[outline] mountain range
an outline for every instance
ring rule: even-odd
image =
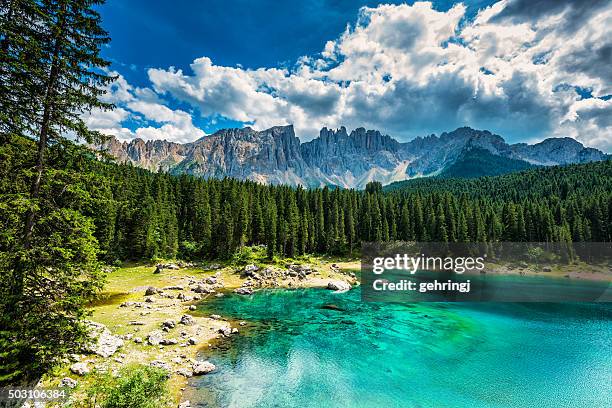
[[[253,180],[261,183],[299,185],[310,187],[332,185],[347,188],[363,188],[369,181],[379,181],[384,184],[413,178],[430,176],[453,177],[471,177],[502,174],[535,166],[546,166],[606,160],[611,157],[597,149],[586,147],[572,138],[550,138],[533,145],[523,143],[509,144],[500,136],[487,131],[464,127],[436,136],[418,137],[408,142],[400,142],[375,130],[358,128],[349,133],[344,127],[335,130],[323,128],[317,138],[303,143],[296,136],[292,125],[257,131],[249,127],[221,130],[190,143],[182,144],[160,140],[145,141],[139,138],[125,143],[112,138],[100,148],[116,158],[118,162],[128,163],[154,171],[165,171],[175,174],[189,174],[205,178],[229,177]]]

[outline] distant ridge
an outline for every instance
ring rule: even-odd
[[[308,187],[331,185],[346,188],[363,188],[369,181],[379,181],[385,184],[424,176],[463,177],[503,174],[536,166],[546,166],[606,160],[609,156],[596,149],[584,147],[580,142],[570,138],[552,138],[533,145],[523,143],[508,145],[503,138],[488,131],[464,127],[436,136],[419,137],[403,143],[377,131],[358,128],[348,133],[344,127],[335,130],[323,128],[317,138],[303,143],[296,137],[292,124],[257,131],[249,127],[234,129],[223,129],[190,143],[182,144],[158,140],[146,142],[138,138],[128,142],[120,142],[114,138],[101,147],[120,162],[125,162],[154,171],[165,171],[175,174],[189,174],[205,178],[231,177],[272,184],[302,185]]]

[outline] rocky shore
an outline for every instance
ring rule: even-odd
[[[73,398],[79,398],[79,392],[99,373],[117,374],[121,367],[134,363],[150,365],[167,370],[173,399],[183,408],[189,407],[188,401],[181,401],[181,393],[189,377],[208,374],[218,368],[211,363],[197,356],[206,354],[205,350],[215,341],[223,341],[232,336],[237,336],[248,323],[233,321],[216,314],[204,315],[198,311],[196,304],[214,296],[225,296],[232,293],[247,296],[262,288],[292,288],[321,287],[336,291],[348,290],[357,283],[354,273],[344,271],[345,265],[321,262],[315,265],[293,264],[285,266],[249,264],[243,267],[224,267],[214,264],[197,266],[193,264],[170,263],[119,269],[109,274],[109,282],[102,301],[93,305],[90,326],[91,344],[80,354],[72,355],[63,368],[43,379],[43,385],[74,388]]]

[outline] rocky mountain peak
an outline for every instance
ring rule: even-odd
[[[335,185],[350,188],[363,188],[368,181],[377,180],[384,184],[409,178],[441,174],[469,152],[477,155],[484,150],[501,160],[512,160],[512,168],[520,168],[518,161],[539,165],[552,165],[604,160],[610,157],[597,149],[587,148],[572,138],[552,138],[533,145],[523,144],[508,145],[503,138],[490,132],[464,127],[435,136],[418,137],[408,142],[400,142],[377,131],[359,127],[349,133],[345,127],[335,129],[323,128],[317,138],[301,144],[291,124],[258,131],[249,127],[220,130],[191,143],[181,144],[158,140],[145,142],[140,138],[125,143],[112,139],[103,147],[120,162],[127,162],[155,171],[167,171],[177,174],[187,173],[202,177],[230,177],[253,180],[264,183],[312,186]]]

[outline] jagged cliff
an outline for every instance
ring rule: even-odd
[[[263,183],[312,186],[335,185],[350,188],[362,188],[370,181],[376,180],[385,184],[405,179],[447,173],[458,160],[483,151],[502,160],[511,160],[515,169],[521,161],[527,165],[552,165],[587,162],[608,159],[607,155],[596,149],[587,148],[572,138],[554,138],[532,145],[522,143],[511,145],[498,135],[465,127],[437,136],[420,137],[408,142],[402,143],[378,131],[359,128],[349,133],[344,127],[334,130],[323,128],[318,137],[302,144],[291,126],[277,126],[259,132],[248,127],[237,129],[224,129],[190,143],[182,144],[158,140],[145,142],[139,138],[126,143],[113,139],[101,147],[120,162],[129,162],[153,171],[168,171],[175,174],[191,174],[206,178],[230,177],[253,180]]]

